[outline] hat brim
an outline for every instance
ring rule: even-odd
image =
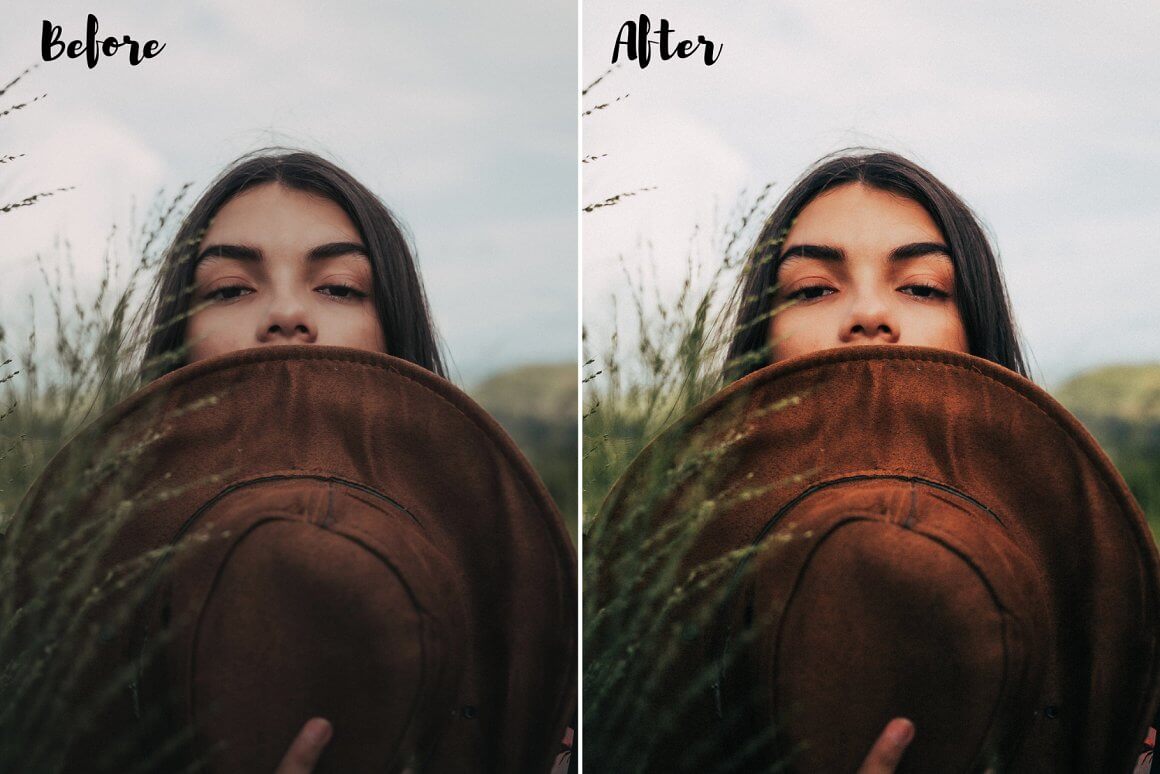
[[[115,407],[58,454],[21,508],[31,519],[51,508],[76,449],[111,451],[137,445],[144,450],[135,463],[93,492],[77,522],[109,508],[108,498],[131,493],[140,508],[115,537],[102,561],[107,568],[190,537],[202,526],[200,517],[231,492],[266,481],[330,482],[348,490],[362,490],[412,521],[456,572],[466,619],[463,678],[444,716],[452,718],[428,764],[435,770],[531,770],[549,767],[575,701],[576,611],[576,553],[555,505],[529,464],[500,426],[455,385],[411,363],[379,353],[323,346],[281,346],[247,350],[189,365],[160,378]],[[141,659],[145,643],[166,627],[163,592],[159,592],[107,645],[106,678],[128,659]],[[149,700],[132,680],[118,703],[100,718],[98,737],[116,733],[118,724],[131,722]]]
[[[847,481],[879,479],[916,482],[966,494],[998,517],[1044,578],[1051,631],[1041,703],[1058,710],[1027,733],[1019,759],[1050,770],[1113,770],[1129,768],[1158,703],[1157,608],[1160,586],[1156,548],[1141,512],[1111,462],[1079,422],[1044,391],[1006,368],[968,355],[917,347],[878,346],[843,348],[787,360],[748,375],[703,403],[650,444],[619,481],[600,515],[610,525],[645,508],[653,529],[665,529],[712,506],[713,512],[682,561],[684,568],[705,567],[732,552],[769,545],[796,504],[821,488]],[[685,648],[683,670],[718,669],[727,628],[744,626],[744,605],[727,604],[715,628]],[[720,695],[707,690],[678,725],[678,734],[711,734],[721,727]],[[637,581],[603,576],[592,590],[608,599]],[[663,494],[655,494],[661,474],[677,482]],[[610,544],[599,549],[609,556],[634,547]],[[843,739],[841,729],[825,729],[825,739]],[[954,729],[926,729],[924,733],[954,733]],[[642,505],[642,492],[656,500]]]

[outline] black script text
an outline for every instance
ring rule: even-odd
[[[717,44],[702,35],[697,35],[696,41],[685,39],[674,40],[673,35],[675,31],[670,25],[669,20],[662,18],[656,32],[656,40],[650,39],[651,22],[647,15],[641,14],[638,21],[626,20],[620,28],[614,46],[611,62],[615,64],[618,60],[623,46],[627,59],[637,61],[641,69],[647,67],[651,59],[653,45],[657,45],[659,55],[662,61],[675,57],[684,59],[692,56],[703,46],[704,65],[713,65],[719,57],[724,45]]]
[[[61,40],[62,28],[45,19],[42,25],[41,50],[42,59],[47,62],[57,59],[63,54],[72,59],[84,56],[90,70],[96,66],[101,56],[111,57],[122,47],[127,48],[130,64],[136,66],[146,59],[154,58],[165,48],[165,44],[154,40],[148,40],[143,45],[126,34],[119,39],[113,36],[98,40],[97,35],[99,24],[95,15],[88,13],[85,40],[73,40],[67,43]]]

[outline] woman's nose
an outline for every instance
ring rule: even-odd
[[[314,343],[318,336],[317,324],[304,301],[295,295],[288,293],[275,297],[272,301],[259,325],[257,337],[262,344]]]
[[[842,342],[852,344],[875,343],[898,343],[901,333],[896,315],[892,311],[890,304],[878,294],[859,294],[853,301],[846,319],[843,323],[839,336]]]

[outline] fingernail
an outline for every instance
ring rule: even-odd
[[[904,719],[900,721],[892,723],[892,727],[890,733],[891,739],[894,745],[899,748],[906,747],[914,737],[915,727],[911,721]]]
[[[327,720],[320,718],[314,718],[309,721],[310,728],[307,731],[307,735],[313,745],[320,746],[324,745],[330,740],[332,733],[332,726]]]

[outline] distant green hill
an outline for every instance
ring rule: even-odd
[[[1057,398],[1074,411],[1081,411],[1092,416],[1112,416],[1134,422],[1160,422],[1160,364],[1108,366],[1086,371],[1072,378],[1057,391]]]
[[[1160,364],[1145,364],[1101,367],[1080,373],[1055,391],[1055,397],[1077,416],[1093,434],[1115,463],[1143,508],[1155,535],[1160,536]]]
[[[494,375],[468,392],[491,413],[510,435],[539,473],[560,509],[575,540],[578,509],[577,480],[577,437],[578,373],[574,363],[523,366]]]

